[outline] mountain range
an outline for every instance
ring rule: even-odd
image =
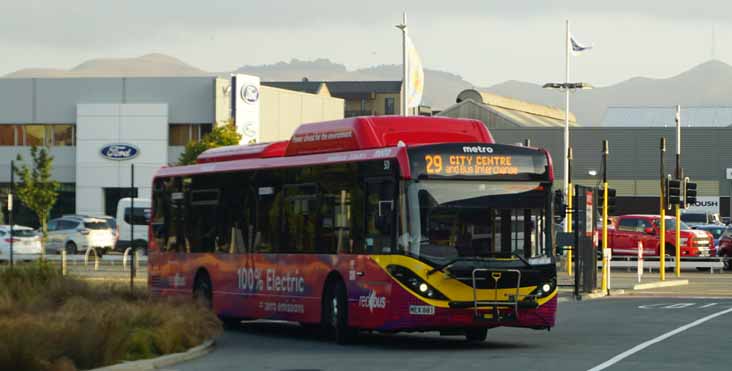
[[[672,77],[660,79],[635,77],[613,85],[577,92],[572,96],[571,107],[581,125],[599,125],[608,106],[673,106],[677,104],[684,106],[732,106],[732,66],[717,60],[711,60]],[[176,58],[162,54],[149,54],[137,58],[95,59],[84,62],[69,70],[45,68],[31,68],[19,70],[3,76],[10,78],[33,77],[87,77],[120,76],[227,76],[232,72],[208,72],[190,65]],[[401,78],[401,65],[382,65],[352,70],[347,69],[345,65],[322,59],[308,61],[294,60],[265,65],[245,65],[233,71],[258,76],[265,81],[322,80],[397,80]],[[439,70],[425,69],[425,89],[423,103],[437,109],[443,109],[453,104],[458,93],[464,89],[473,88],[473,84],[456,74]],[[563,108],[564,96],[558,92],[544,89],[533,83],[511,80],[502,83],[479,89],[505,96],[540,104]]]

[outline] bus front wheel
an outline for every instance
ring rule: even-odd
[[[324,300],[323,321],[324,328],[330,328],[337,344],[347,344],[351,342],[355,336],[355,330],[348,326],[348,318],[347,295],[345,285],[340,281],[336,281],[328,286]]]
[[[486,340],[488,328],[469,328],[465,330],[465,336],[467,341],[470,342],[482,342]]]

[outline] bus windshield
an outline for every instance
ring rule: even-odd
[[[399,242],[410,254],[435,264],[443,264],[457,258],[466,257],[493,258],[508,258],[516,254],[527,259],[545,254],[546,238],[549,232],[545,222],[548,191],[538,182],[464,181],[436,180],[407,182],[408,232],[400,234]]]

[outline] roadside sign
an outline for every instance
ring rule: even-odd
[[[726,179],[728,180],[732,180],[732,168],[726,168]]]

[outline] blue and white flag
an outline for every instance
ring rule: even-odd
[[[592,44],[588,45],[584,45],[575,40],[575,39],[570,33],[570,40],[571,50],[573,55],[576,56],[585,51],[593,48]]]

